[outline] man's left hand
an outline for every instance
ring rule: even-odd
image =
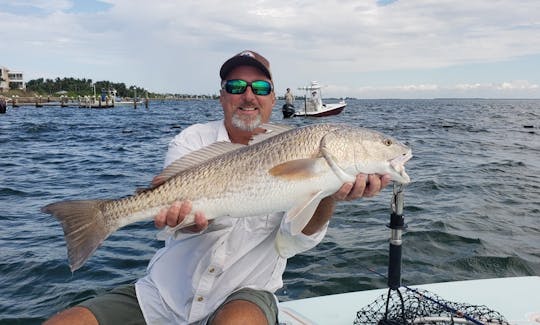
[[[332,198],[337,201],[348,201],[363,197],[372,197],[376,195],[389,184],[390,184],[391,180],[389,175],[380,175],[372,174],[368,175],[364,174],[358,174],[354,183],[345,183],[337,192],[332,195]]]

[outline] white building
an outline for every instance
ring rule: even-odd
[[[23,73],[16,71],[12,71],[2,66],[0,69],[0,92],[5,92],[11,89],[19,89],[24,90],[26,89],[26,85],[24,81]]]

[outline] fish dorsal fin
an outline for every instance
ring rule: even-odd
[[[250,140],[249,144],[251,145],[260,142],[284,132],[288,131],[295,128],[295,127],[289,125],[281,124],[267,123],[261,125],[260,128],[265,130],[265,132],[262,132],[254,135],[252,139]]]
[[[161,183],[173,177],[180,172],[200,164],[208,160],[223,154],[245,147],[246,145],[222,141],[223,142],[217,142],[190,153],[178,159],[165,168],[157,177],[161,180]]]

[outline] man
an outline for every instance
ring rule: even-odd
[[[288,105],[293,106],[294,102],[294,96],[291,91],[289,87],[288,89],[287,87],[286,92],[284,96],[285,98],[285,103]]]
[[[115,289],[109,293],[90,300],[56,315],[47,324],[181,324],[277,324],[277,300],[272,293],[283,285],[282,278],[287,258],[317,245],[325,235],[336,201],[373,196],[389,183],[389,176],[358,175],[354,184],[348,183],[333,195],[322,200],[310,221],[299,235],[293,236],[282,223],[284,213],[244,218],[220,217],[209,223],[202,211],[195,211],[195,225],[167,239],[165,247],[159,250],[149,263],[146,276],[138,280],[136,284]],[[224,114],[224,120],[190,126],[172,140],[165,160],[165,166],[188,153],[219,141],[247,144],[254,134],[261,132],[260,125],[269,121],[276,100],[269,62],[257,52],[243,51],[226,61],[220,69],[221,83],[220,101]],[[163,209],[155,218],[156,227],[176,226],[191,212],[191,202],[176,202],[169,208]],[[274,242],[277,232],[289,243],[285,252],[277,252]],[[159,184],[162,180],[155,178],[152,183]]]
[[[321,109],[322,105],[322,100],[320,94],[315,90],[310,94],[312,95],[311,100],[312,105],[311,107],[313,111],[317,111],[317,110]]]

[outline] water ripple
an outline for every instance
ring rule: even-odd
[[[156,230],[151,222],[131,225],[113,234],[82,268],[73,274],[69,270],[61,226],[55,219],[40,212],[40,207],[56,200],[118,197],[132,194],[136,187],[145,187],[161,168],[168,141],[181,130],[192,124],[222,118],[219,101],[163,102],[152,103],[149,109],[119,108],[104,110],[21,107],[0,116],[0,240],[0,319],[2,324],[38,324],[53,313],[123,283],[130,283],[144,274],[149,259],[163,244],[155,239]],[[279,108],[274,111],[273,120],[298,127],[318,122],[344,122],[380,130],[408,143],[413,148],[414,158],[406,165],[413,182],[405,188],[405,217],[408,227],[404,233],[402,279],[407,284],[522,275],[540,275],[540,141],[539,136],[540,100],[351,100],[343,114],[318,119],[298,118],[283,120]],[[389,221],[391,190],[386,188],[378,197],[339,204],[325,239],[315,248],[290,259],[284,277],[284,288],[277,292],[281,300],[385,287],[386,281],[371,270],[386,274],[389,231],[386,225]]]

